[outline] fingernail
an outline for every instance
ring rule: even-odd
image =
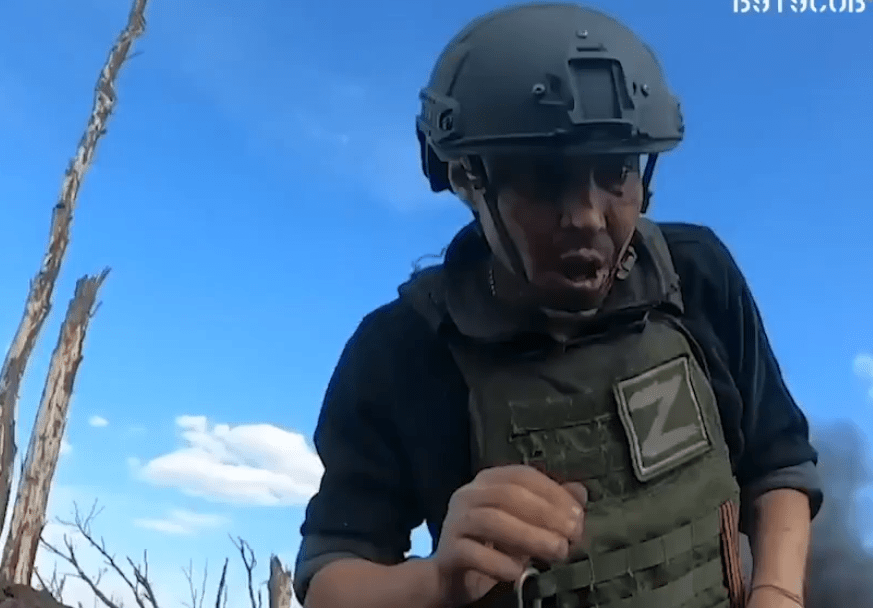
[[[565,559],[568,555],[569,547],[567,542],[563,541],[557,541],[554,546],[555,553],[558,559]]]
[[[572,510],[574,514],[577,518],[581,516],[583,512],[583,510],[581,506],[577,505],[573,505]]]

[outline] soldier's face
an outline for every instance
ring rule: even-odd
[[[628,244],[637,224],[643,199],[643,190],[637,156],[565,157],[514,156],[484,159],[489,182],[494,184],[498,193],[498,207],[509,234],[520,254],[531,286],[544,306],[570,311],[594,309],[600,306],[612,284],[615,269]],[[494,226],[487,213],[481,215],[487,239],[494,246],[497,240]]]

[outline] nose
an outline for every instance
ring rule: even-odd
[[[561,227],[581,229],[593,231],[599,231],[606,228],[606,207],[608,201],[603,192],[595,186],[592,179],[588,185],[568,190],[561,199]]]

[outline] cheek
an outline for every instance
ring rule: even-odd
[[[527,204],[510,196],[500,196],[499,201],[499,208],[509,234],[520,254],[528,272],[535,270],[537,256],[536,252],[546,250],[552,246],[557,232],[560,228],[560,214],[553,208],[547,205],[541,205]]]
[[[621,247],[632,234],[636,226],[640,213],[640,209],[638,205],[628,204],[613,204],[608,210],[606,214],[607,224],[607,230],[616,247]]]
[[[607,229],[617,248],[622,246],[632,235],[641,214],[642,200],[642,185],[638,183],[625,196],[614,198],[606,209]]]

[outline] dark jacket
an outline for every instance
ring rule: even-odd
[[[302,602],[312,574],[336,558],[354,556],[389,565],[402,561],[410,548],[410,532],[425,521],[436,545],[451,494],[472,479],[467,387],[447,347],[404,299],[398,299],[367,315],[346,346],[329,385],[315,432],[315,446],[325,466],[321,487],[308,506],[301,532],[303,538],[297,561],[294,591]],[[817,453],[810,444],[807,420],[786,388],[748,284],[727,249],[709,228],[686,224],[659,224],[667,241],[682,285],[686,325],[705,353],[736,475],[746,508],[763,492],[778,488],[795,488],[808,494],[813,515],[820,509],[822,494],[816,472]],[[466,256],[486,255],[487,249],[479,236],[469,230],[446,251],[446,263],[463,263]]]

